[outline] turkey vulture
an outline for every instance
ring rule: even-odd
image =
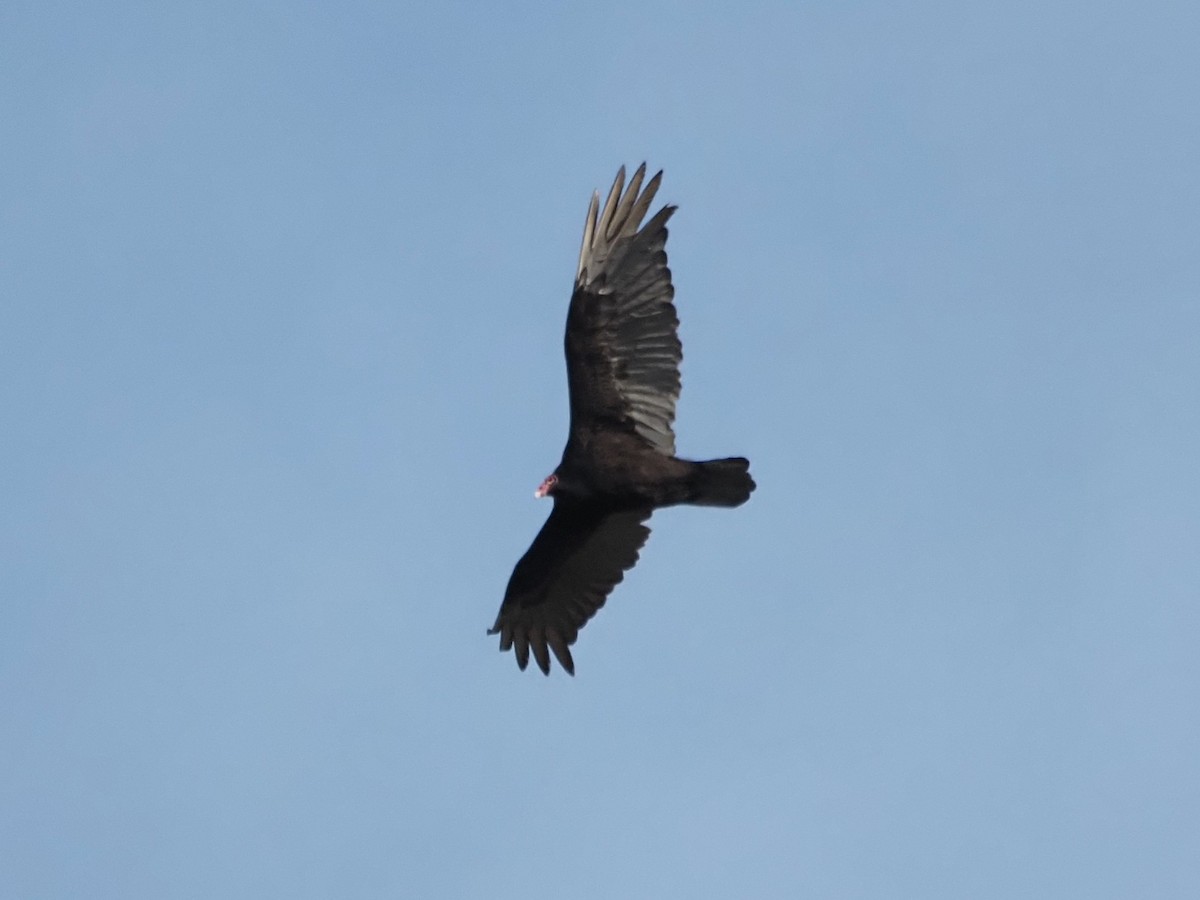
[[[677,207],[666,205],[639,229],[661,183],[661,170],[643,188],[644,162],[625,188],[625,169],[621,167],[601,211],[597,192],[590,202],[564,337],[570,407],[569,435],[559,466],[538,487],[535,497],[553,497],[554,507],[545,524],[512,573],[496,622],[488,634],[500,634],[500,651],[514,650],[519,668],[526,669],[531,651],[541,671],[549,675],[551,650],[564,671],[575,674],[570,648],[580,631],[635,562],[650,532],[646,523],[654,509],[679,504],[739,507],[755,488],[745,457],[696,462],[676,458],[673,424],[681,384],[679,370],[682,352],[666,250],[667,222]]]

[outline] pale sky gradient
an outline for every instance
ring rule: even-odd
[[[0,898],[184,898],[479,897],[1198,898],[1200,881],[1200,6],[1142,3],[4,3],[0,23]],[[510,571],[550,509],[531,492],[557,462],[567,426],[561,335],[588,195],[641,159],[666,170],[661,200],[679,204],[669,245],[685,352],[677,444],[685,456],[749,455],[760,489],[743,509],[661,512],[640,563],[576,644],[577,678],[520,671],[487,635]]]

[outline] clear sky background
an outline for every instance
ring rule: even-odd
[[[15,898],[514,897],[1197,898],[1200,886],[1200,14],[1194,2],[1018,3],[4,3],[0,24],[0,896]],[[679,204],[669,245],[685,352],[677,441],[684,456],[748,455],[760,490],[738,511],[679,509],[658,513],[644,557],[576,644],[577,678],[524,672],[487,637],[510,572],[550,509],[531,492],[559,460],[567,416],[561,336],[588,196],[641,159],[666,170],[661,200]]]

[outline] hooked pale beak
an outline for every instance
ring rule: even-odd
[[[551,473],[539,486],[535,492],[535,498],[543,498],[549,496],[553,491],[558,481],[557,476]]]

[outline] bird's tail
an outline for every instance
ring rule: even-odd
[[[694,463],[690,482],[690,494],[688,502],[695,505],[729,507],[739,506],[748,500],[756,485],[749,473],[749,460],[739,457]]]

